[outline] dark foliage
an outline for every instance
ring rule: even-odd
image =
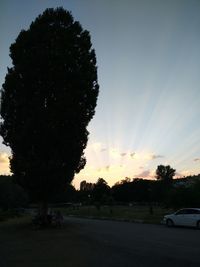
[[[94,185],[93,192],[92,190],[92,195],[93,201],[97,202],[101,204],[107,202],[108,197],[110,192],[110,188],[107,183],[103,178],[99,178],[95,184]]]
[[[134,203],[142,204],[146,204],[152,207],[152,204],[161,205],[167,207],[173,208],[194,207],[200,207],[200,175],[195,175],[177,179],[173,179],[170,183],[166,183],[161,180],[152,180],[142,179],[136,178],[131,181],[131,179],[125,179],[120,181],[110,188],[105,180],[101,178],[94,184],[88,183],[86,181],[82,181],[80,191],[77,192],[77,200],[85,204],[98,204],[99,206],[102,204],[111,205],[115,203],[123,204]]]
[[[200,175],[196,175],[198,176],[189,176],[185,178],[177,180],[176,180],[174,185],[168,193],[166,200],[166,205],[170,207],[176,208],[191,207],[200,207]]]
[[[170,183],[175,175],[176,171],[176,170],[172,168],[168,165],[167,166],[161,165],[159,165],[156,170],[156,178],[159,180],[163,181],[167,183]]]
[[[82,181],[80,185],[80,190],[78,193],[78,197],[81,202],[85,204],[95,204],[98,208],[103,204],[110,205],[113,200],[112,196],[111,195],[111,191],[109,186],[106,181],[102,178],[99,178],[96,183],[87,183],[86,181]]]
[[[23,188],[13,182],[13,178],[10,176],[5,176],[1,175],[0,178],[0,207],[1,209],[6,210],[16,208],[26,207],[28,204],[28,197]]]
[[[80,190],[78,192],[77,196],[80,202],[84,204],[89,204],[93,203],[93,193],[94,185],[96,184],[91,183],[87,183],[85,180],[80,183]]]
[[[6,145],[11,147],[12,155],[10,166],[17,182],[28,190],[32,197],[40,201],[48,201],[68,183],[72,181],[74,174],[79,172],[85,166],[85,159],[83,153],[87,143],[88,137],[87,125],[94,115],[98,93],[97,72],[95,52],[92,47],[88,31],[83,30],[79,22],[75,21],[70,13],[61,8],[48,9],[33,22],[28,30],[21,31],[15,42],[10,48],[10,54],[14,67],[9,68],[2,91],[1,108],[1,115],[3,119],[0,130]]]
[[[60,193],[54,195],[52,198],[52,203],[59,203],[57,204],[62,203],[67,203],[76,202],[77,198],[77,192],[75,188],[71,184],[67,184],[62,192],[58,192]]]
[[[139,179],[135,179],[131,182],[126,182],[118,183],[112,187],[112,191],[114,199],[118,202],[141,202],[146,203],[144,202],[149,202],[152,197],[152,194],[155,192],[152,192],[152,185],[154,182],[154,181]]]

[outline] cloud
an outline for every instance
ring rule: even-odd
[[[131,152],[133,153],[130,153],[130,157],[133,159],[136,153],[135,152]]]
[[[153,159],[164,158],[164,156],[160,155],[152,154],[150,157],[150,159],[155,160]]]
[[[118,151],[120,150],[114,149],[111,148],[109,151],[110,156],[115,159],[119,159],[121,157],[121,153]]]
[[[195,158],[194,161],[196,162],[200,161],[200,158]]]
[[[137,175],[138,178],[149,178],[151,173],[150,170],[146,170],[142,172]]]
[[[9,157],[7,153],[0,153],[0,164],[8,164],[9,162]]]
[[[6,153],[0,153],[0,174],[5,175],[10,174],[9,161],[9,155]]]
[[[93,143],[90,145],[91,147],[94,151],[98,151],[101,150],[102,144],[100,142],[96,142],[94,143]]]
[[[182,173],[178,172],[176,172],[175,175],[176,178],[182,178],[184,175]]]
[[[110,167],[108,164],[105,168],[107,172],[108,170],[109,172]]]
[[[109,153],[112,158],[119,159],[123,157],[127,157],[125,156],[132,158],[130,159],[135,159],[136,157],[136,153],[134,152],[123,152],[116,148],[110,148],[109,151]]]
[[[131,152],[123,152],[121,151],[117,148],[110,148],[109,151],[110,156],[115,159],[118,159],[126,157],[130,159],[130,158],[133,159],[137,159],[141,158],[141,155],[139,153]],[[104,152],[104,149],[103,150]]]
[[[110,165],[108,165],[106,166],[101,168],[97,168],[96,171],[99,172],[103,172],[101,171],[105,172],[103,171],[109,171],[110,169]]]

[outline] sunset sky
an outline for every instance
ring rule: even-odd
[[[99,177],[103,178],[111,185],[126,177],[154,178],[157,165],[162,164],[169,164],[177,170],[177,176],[200,173],[200,0],[194,0],[67,0],[63,1],[49,0],[24,1],[20,0],[0,0],[0,30],[1,34],[0,47],[0,86],[3,82],[7,71],[7,67],[12,65],[9,55],[9,48],[22,29],[27,29],[32,21],[47,8],[61,6],[72,12],[74,19],[80,21],[84,29],[90,30],[92,42],[97,55],[98,75],[100,90],[97,106],[96,113],[88,128],[90,135],[88,145],[85,152],[87,163],[84,169],[75,177],[73,184],[78,188],[80,181],[96,182]],[[0,143],[0,174],[9,173],[9,160],[10,150]]]

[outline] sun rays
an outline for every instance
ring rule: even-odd
[[[73,12],[90,30],[97,57],[98,73],[98,79],[100,87],[100,92],[95,115],[88,128],[90,134],[85,154],[87,161],[85,168],[75,177],[74,184],[78,187],[81,180],[95,182],[100,177],[105,178],[110,185],[126,177],[154,178],[156,169],[159,164],[169,164],[176,169],[179,176],[200,173],[200,129],[199,125],[200,111],[200,77],[199,73],[200,67],[200,36],[199,32],[200,18],[199,14],[200,8],[198,1],[192,4],[188,1],[164,1],[156,1],[155,7],[147,1],[131,1],[127,4],[113,5],[99,1],[92,7],[92,16],[88,15],[88,10],[84,8],[77,9],[76,5],[67,4]],[[5,42],[5,47],[0,51],[2,55],[2,71],[0,75],[1,84],[4,82],[6,67],[11,65],[8,50],[12,39],[16,37],[20,24],[25,26],[24,16],[18,16],[18,20],[15,24],[11,24],[13,20],[2,13],[2,19],[7,27],[2,28],[2,37]],[[0,174],[9,173],[9,159],[10,151],[1,144],[0,149]],[[99,10],[104,11],[104,20]],[[33,12],[36,8],[31,11],[33,17]],[[21,8],[18,13],[22,12]]]

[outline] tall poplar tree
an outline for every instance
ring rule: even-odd
[[[32,22],[28,30],[22,30],[14,43],[10,46],[10,55],[12,59],[13,66],[9,68],[3,85],[1,99],[1,112],[2,122],[0,128],[0,133],[4,139],[4,143],[11,148],[12,154],[10,162],[10,167],[17,183],[26,188],[35,200],[41,202],[45,214],[47,205],[55,193],[59,192],[66,184],[71,182],[75,174],[79,172],[85,165],[84,151],[88,138],[87,125],[94,115],[99,89],[97,78],[97,71],[95,51],[92,47],[89,32],[83,29],[79,22],[75,21],[70,13],[62,8],[47,9]]]

